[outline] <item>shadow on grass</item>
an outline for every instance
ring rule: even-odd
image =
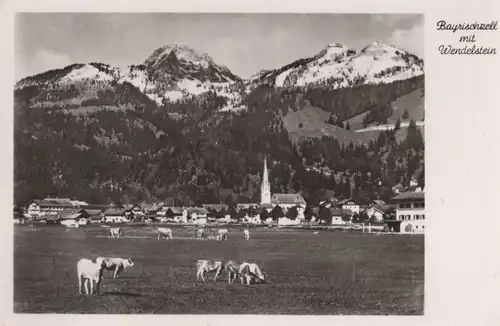
[[[138,297],[142,297],[143,295],[139,293],[121,292],[112,291],[108,292],[104,292],[100,295],[105,296],[110,296],[114,295],[121,296]]]

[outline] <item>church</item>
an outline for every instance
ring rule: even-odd
[[[285,212],[292,207],[297,206],[299,213],[299,218],[302,217],[306,206],[306,202],[301,194],[295,193],[285,193],[287,194],[279,193],[271,194],[271,189],[270,185],[266,159],[265,157],[264,162],[263,176],[261,186],[261,194],[260,207],[265,209],[270,210],[277,205],[283,208],[284,212]]]

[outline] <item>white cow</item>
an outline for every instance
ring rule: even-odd
[[[220,241],[227,240],[228,236],[228,230],[226,229],[219,229],[218,232],[218,241]]]
[[[245,240],[249,240],[250,238],[250,233],[248,229],[246,229],[242,232],[244,233]]]
[[[252,282],[257,283],[255,282],[264,283],[266,280],[266,274],[261,271],[259,267],[256,263],[252,263],[244,262],[240,265],[238,273],[240,277],[240,280],[242,284],[251,284]]]
[[[121,234],[121,228],[119,227],[115,228],[110,228],[109,230],[109,234],[108,238],[112,238],[112,239],[116,238],[120,238]]]
[[[201,228],[197,230],[195,236],[197,238],[202,238],[204,233],[204,229]]]
[[[196,264],[197,270],[197,280],[201,279],[204,283],[205,282],[204,273],[208,273],[215,272],[214,283],[218,278],[223,270],[224,267],[221,261],[205,260],[198,260]]]
[[[172,240],[172,230],[169,228],[159,228],[158,227],[157,232],[158,237],[157,235],[158,240],[160,240],[162,236],[166,238],[168,241],[168,239]]]
[[[130,258],[126,259],[122,258],[99,257],[95,259],[96,263],[100,265],[105,269],[110,270],[114,270],[113,279],[119,278],[118,277],[119,273],[126,268],[134,266],[134,262]],[[102,274],[101,272],[101,276],[102,278]]]
[[[96,294],[99,295],[99,289],[102,275],[102,271],[103,267],[102,264],[96,263],[88,259],[83,258],[78,261],[77,266],[78,282],[79,290],[79,294],[82,294],[82,278],[83,280],[85,289],[87,294],[93,295],[93,283],[96,282]],[[90,281],[90,289],[88,284]]]
[[[239,269],[240,265],[239,265],[235,262],[230,260],[225,263],[224,268],[227,272],[228,276],[228,282],[229,284],[233,284],[235,279],[236,279],[239,274]]]

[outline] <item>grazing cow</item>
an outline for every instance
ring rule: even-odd
[[[249,240],[250,238],[250,233],[248,229],[245,229],[243,233],[244,233],[245,240]]]
[[[157,231],[157,237],[159,241],[162,236],[164,236],[168,241],[168,239],[172,240],[172,230],[169,228],[158,228]]]
[[[96,282],[96,294],[99,295],[99,289],[102,276],[102,272],[103,268],[102,264],[100,264],[88,259],[83,258],[78,261],[77,265],[77,269],[79,290],[79,294],[82,294],[82,279],[83,279],[86,292],[89,296],[93,294],[93,283]],[[90,290],[88,284],[88,283],[90,283]]]
[[[120,238],[121,234],[121,228],[119,227],[115,228],[110,228],[109,230],[109,234],[108,238],[112,238],[112,239],[116,238]]]
[[[220,241],[227,240],[228,234],[228,230],[226,229],[219,229],[218,232],[218,241]]]
[[[201,228],[197,230],[195,236],[197,238],[202,238],[204,233],[204,229],[201,229]]]
[[[214,283],[218,278],[223,270],[224,267],[221,261],[205,260],[198,260],[196,264],[197,270],[197,280],[201,279],[204,283],[205,282],[204,273],[208,273],[215,272]]]
[[[235,279],[236,279],[239,274],[239,268],[240,266],[235,262],[230,260],[225,263],[224,268],[227,272],[228,276],[228,282],[229,284],[233,284]]]
[[[126,268],[134,266],[134,262],[130,258],[126,259],[122,258],[99,257],[95,260],[97,264],[102,265],[103,269],[110,270],[114,270],[113,279],[117,279],[120,272]],[[102,274],[101,272],[101,276],[102,278]]]
[[[245,262],[240,265],[238,273],[240,277],[240,280],[242,284],[251,284],[252,282],[257,283],[255,282],[264,283],[266,280],[266,274],[262,272],[257,264]]]

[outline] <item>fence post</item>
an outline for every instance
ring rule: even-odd
[[[355,272],[355,264],[353,264],[352,277],[353,282],[355,282],[356,277]]]
[[[415,275],[414,270],[411,270],[412,274],[412,284],[415,284]]]
[[[53,258],[53,267],[55,271],[56,269],[56,259],[54,254],[52,258]]]
[[[141,277],[143,277],[143,265],[141,261]]]

